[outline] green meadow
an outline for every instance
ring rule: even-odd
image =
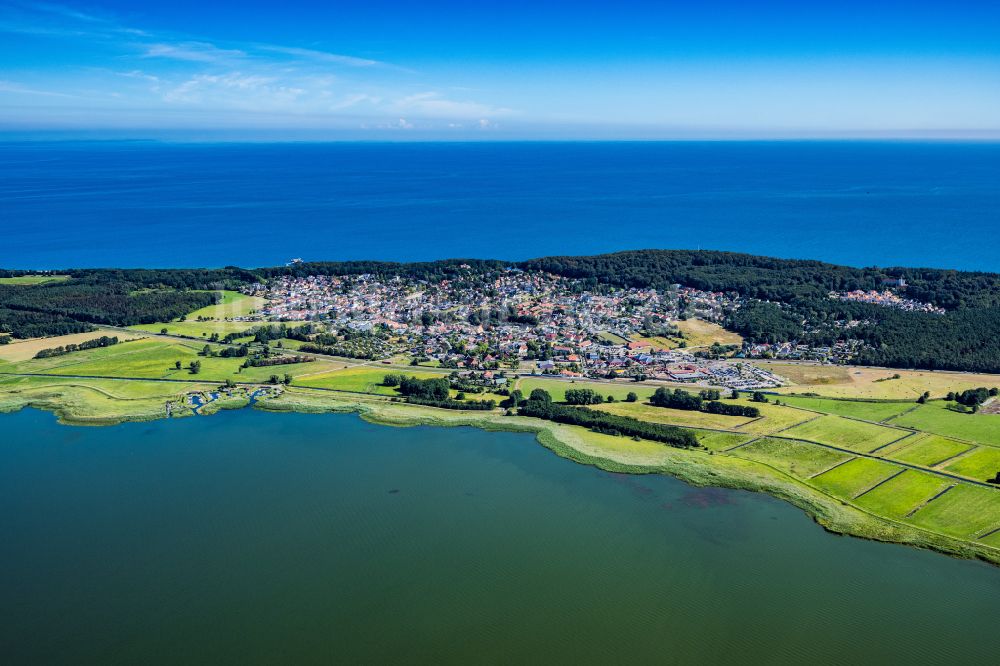
[[[885,402],[841,400],[815,397],[789,396],[780,396],[782,402],[792,406],[819,412],[869,421],[880,422],[898,415],[917,406],[913,401]]]
[[[978,449],[960,457],[945,466],[944,470],[963,476],[981,481],[985,481],[996,477],[1000,472],[1000,449],[989,447],[979,447]]]
[[[942,401],[931,401],[892,420],[891,424],[990,445],[1000,446],[1000,415],[990,414],[963,414],[947,409],[948,402]]]
[[[783,436],[798,438],[835,446],[860,452],[868,452],[906,436],[908,431],[900,430],[836,416],[824,415],[782,432]]]
[[[199,309],[185,315],[184,321],[179,320],[132,326],[132,330],[138,330],[154,333],[161,333],[165,328],[168,334],[199,338],[208,337],[217,332],[219,336],[246,331],[259,323],[244,321],[232,321],[238,317],[246,317],[267,305],[264,299],[232,291],[219,291],[219,301],[214,305]]]
[[[583,380],[573,381],[538,377],[523,377],[517,381],[517,386],[526,397],[536,388],[544,389],[557,401],[564,401],[565,390],[582,389],[590,389],[604,396],[612,395],[617,400],[624,400],[629,392],[635,392],[640,400],[646,400],[654,393],[655,387],[627,382],[615,383],[590,382]]]
[[[881,515],[896,519],[903,519],[912,511],[938,494],[952,483],[938,476],[908,469],[900,474],[859,497],[856,501],[859,505]]]
[[[971,449],[972,445],[953,440],[936,435],[923,434],[910,438],[914,441],[887,455],[896,460],[926,467],[932,467]]]
[[[850,455],[818,446],[793,440],[785,440],[773,438],[766,438],[751,443],[734,451],[732,455],[768,464],[800,479],[807,479],[849,459]]]
[[[901,468],[883,461],[866,458],[856,458],[841,465],[835,467],[813,478],[812,483],[836,496],[844,498],[854,498],[872,487],[878,483],[899,472]]]
[[[8,277],[0,277],[0,285],[14,285],[31,286],[68,280],[70,276],[64,275],[26,275],[28,276]]]
[[[997,490],[964,484],[958,484],[928,504],[909,519],[915,525],[960,538],[974,538],[1000,526],[1000,494]]]

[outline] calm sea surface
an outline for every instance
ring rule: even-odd
[[[405,429],[369,425],[353,415],[277,415],[245,410],[204,417],[102,428],[59,427],[51,415],[30,410],[0,417],[0,648],[3,664],[547,663],[991,663],[999,652],[1000,569],[922,551],[826,534],[797,509],[761,494],[691,487],[667,477],[614,475],[560,459],[525,435],[424,427]]]
[[[310,260],[363,259],[416,260],[455,257],[518,259],[557,254],[590,254],[623,249],[694,248],[736,250],[782,257],[813,258],[852,265],[904,265],[1000,270],[995,232],[1000,221],[1000,143],[817,142],[406,144],[177,144],[142,142],[0,143],[0,267],[277,265],[297,256]]]

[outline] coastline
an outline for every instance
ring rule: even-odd
[[[462,426],[494,431],[533,433],[537,442],[560,457],[612,473],[669,475],[695,486],[710,486],[765,493],[799,508],[829,533],[934,550],[948,555],[1000,565],[1000,549],[955,538],[872,514],[863,508],[826,494],[767,464],[705,450],[682,450],[643,440],[636,443],[628,438],[597,434],[584,429],[520,416],[507,416],[497,412],[458,411],[411,405],[374,397],[292,388],[280,396],[256,402],[252,407],[263,411],[309,413],[354,413],[366,421],[380,425],[400,427],[425,426],[448,427]],[[68,383],[36,388],[25,394],[7,392],[0,404],[0,414],[29,407],[52,412],[62,424],[77,426],[103,426],[166,419],[158,399],[123,400],[106,394],[101,398],[129,408],[116,413],[90,414],[77,392],[97,390],[91,387]],[[202,407],[197,415],[208,416],[222,410],[238,410],[251,405],[246,397],[211,401]],[[190,408],[177,409],[170,418],[184,418],[196,415]]]

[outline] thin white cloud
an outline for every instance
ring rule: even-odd
[[[374,60],[310,49],[265,44],[256,46],[259,50],[269,52],[278,53],[311,60],[355,67],[369,67],[386,64]]]
[[[74,98],[78,96],[65,93],[38,89],[27,87],[17,83],[9,81],[0,80],[0,92],[4,92],[31,95],[51,97],[70,98]]]
[[[236,49],[222,49],[210,43],[188,41],[190,42],[144,44],[145,51],[142,57],[149,58],[162,58],[192,62],[214,63],[231,61],[247,56],[246,52]]]
[[[114,67],[85,67],[87,96],[56,92],[61,86],[26,85],[0,80],[0,92],[45,97],[76,97],[89,101],[88,110],[101,103],[109,113],[144,110],[154,119],[160,112],[176,118],[178,113],[198,114],[205,118],[222,118],[235,111],[270,121],[285,116],[317,122],[362,122],[374,127],[402,130],[433,127],[478,128],[490,126],[494,119],[515,113],[510,109],[467,99],[467,89],[443,87],[413,94],[408,70],[391,63],[325,50],[250,41],[218,41],[162,31],[148,31],[128,26],[112,14],[97,15],[59,4],[18,0],[0,0],[0,30],[28,31],[64,39],[73,46],[66,53],[94,44],[102,52],[115,50]],[[66,77],[52,76],[52,71],[42,71],[36,80],[67,82]],[[66,71],[75,76],[81,72],[67,60]],[[81,90],[74,82],[74,92]]]
[[[431,91],[410,95],[397,100],[393,103],[397,108],[414,112],[422,115],[445,118],[468,119],[480,119],[484,117],[506,116],[514,113],[512,109],[497,107],[472,101],[460,101],[452,100],[442,97],[439,93]]]

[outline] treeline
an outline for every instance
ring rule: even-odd
[[[386,374],[383,379],[383,385],[389,387],[396,387],[401,395],[420,399],[438,401],[444,401],[450,399],[450,381],[446,378],[437,378],[419,379],[415,377],[398,374]]]
[[[720,402],[720,391],[713,389],[704,390],[699,394],[693,394],[679,388],[672,391],[664,387],[659,387],[650,398],[650,404],[660,407],[692,411],[701,411],[714,414],[755,418],[761,416],[758,408],[750,406]]]
[[[313,343],[306,343],[299,346],[299,351],[348,358],[352,358],[364,360],[376,360],[382,356],[374,351],[359,349],[350,346],[342,345],[330,346]]]
[[[70,280],[36,285],[0,285],[0,329],[20,338],[61,335],[92,330],[92,324],[124,326],[170,320],[202,307],[214,304],[216,296],[212,293],[188,291],[141,289],[136,285],[124,282],[90,282]]]
[[[91,324],[75,320],[65,316],[41,312],[24,311],[7,308],[0,305],[0,337],[9,334],[13,337],[22,338],[30,338],[47,337],[89,332],[96,328]]]
[[[462,409],[486,411],[493,410],[496,406],[496,400],[474,400],[466,401],[450,398],[451,381],[446,378],[437,378],[419,379],[415,377],[392,373],[384,376],[383,381],[384,386],[397,388],[400,394],[406,397],[408,403],[449,409]]]
[[[247,358],[242,367],[265,367],[312,362],[316,359],[310,357],[297,355],[293,356],[282,356],[266,357],[258,355]]]
[[[990,397],[994,397],[998,395],[998,390],[996,387],[988,389],[984,387],[966,390],[961,392],[949,392],[947,396],[947,400],[956,402],[967,407],[977,408],[986,402]]]
[[[116,336],[101,336],[101,337],[75,344],[73,343],[53,348],[39,350],[33,358],[40,359],[64,355],[78,351],[107,347],[118,344],[120,339]]]
[[[641,421],[633,418],[592,410],[585,407],[566,406],[553,403],[550,395],[542,389],[535,389],[518,410],[518,414],[586,428],[604,434],[636,437],[660,442],[678,448],[694,448],[699,446],[697,439],[692,432],[677,427]]]
[[[463,410],[488,411],[495,409],[497,403],[493,400],[486,400],[464,401],[453,399],[438,400],[423,398],[415,396],[407,396],[407,403],[412,404],[442,408],[446,409]]]
[[[527,270],[541,270],[564,276],[623,287],[666,288],[675,283],[707,291],[735,292],[747,298],[786,302],[801,298],[825,298],[830,291],[848,291],[858,289],[882,289],[884,279],[905,279],[908,285],[906,293],[908,297],[949,309],[968,307],[1000,307],[1000,274],[994,273],[918,268],[855,268],[808,260],[788,260],[733,252],[680,250],[639,250],[584,257],[549,257],[520,262],[517,267]]]

